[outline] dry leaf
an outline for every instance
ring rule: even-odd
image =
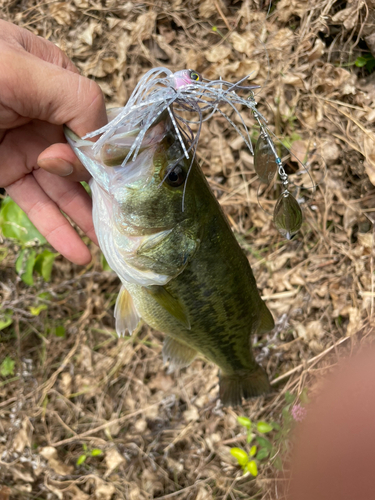
[[[75,500],[88,500],[92,497],[91,496],[82,491],[78,486],[73,484],[67,489],[71,495],[71,497]]]
[[[199,2],[199,16],[206,19],[212,16],[213,15],[218,13],[218,12],[217,8],[215,4],[216,3],[211,0],[204,0]],[[216,0],[219,5],[223,13],[226,13],[227,9],[225,5],[222,1],[223,0]]]
[[[57,2],[55,3],[51,3],[49,6],[50,15],[55,19],[57,23],[63,26],[70,26],[72,23],[72,15],[75,11],[75,7],[71,3],[67,2]]]
[[[318,59],[324,54],[326,47],[322,40],[318,37],[315,42],[314,47],[308,54],[308,60],[310,63]]]
[[[59,460],[57,451],[53,446],[48,446],[41,449],[40,453],[48,462],[49,467],[53,469],[58,475],[64,476],[72,474],[74,470],[74,467],[65,464]]]
[[[112,448],[105,452],[105,461],[107,468],[107,470],[105,474],[104,473],[104,478],[106,478],[120,465],[126,463],[125,458],[114,448]]]
[[[30,447],[31,445],[29,437],[30,431],[30,423],[27,417],[22,422],[21,428],[17,433],[14,439],[13,444],[13,450],[17,453],[21,453],[23,452],[25,447]]]
[[[229,38],[230,42],[232,43],[235,50],[242,53],[249,55],[251,54],[254,48],[256,38],[254,33],[249,31],[241,35],[236,32],[232,32]]]
[[[304,74],[288,73],[282,75],[282,80],[284,84],[287,84],[303,90],[308,90],[308,85],[306,81],[306,75]]]
[[[198,410],[195,406],[191,406],[190,409],[187,410],[183,412],[183,416],[184,418],[187,422],[196,421],[199,419],[199,414]]]
[[[374,240],[372,232],[368,232],[370,233],[358,233],[357,236],[359,244],[367,248],[373,248],[374,244]]]
[[[277,31],[274,35],[270,37],[267,43],[266,47],[269,51],[276,50],[279,52],[279,56],[285,59],[287,55],[291,50],[294,42],[295,36],[291,30],[287,28],[284,28]]]
[[[229,57],[231,53],[231,48],[223,44],[220,45],[216,46],[215,46],[211,49],[206,51],[204,54],[206,58],[209,62],[220,62]]]
[[[346,335],[350,336],[356,333],[357,333],[360,328],[361,318],[361,314],[360,310],[356,308],[351,306],[348,306],[343,309],[340,311],[341,316],[349,316],[349,322],[347,328]]]
[[[65,397],[69,397],[72,391],[71,392],[72,386],[72,377],[70,373],[68,372],[63,372],[60,377],[59,386],[59,388],[62,393]]]
[[[353,5],[338,12],[332,17],[332,24],[343,24],[347,30],[351,29],[357,24],[359,12],[365,3],[363,0],[357,3],[356,1]]]
[[[151,379],[148,385],[150,389],[155,389],[160,390],[164,392],[169,392],[172,387],[174,387],[175,383],[171,376],[167,375],[166,375],[161,371],[156,374],[156,376]]]
[[[145,40],[151,38],[152,34],[154,33],[157,14],[155,11],[151,10],[150,11],[140,15],[137,19],[136,23],[134,25],[133,29],[131,33],[132,43],[134,43]]]
[[[116,489],[114,485],[111,483],[106,482],[99,478],[100,477],[95,476],[96,487],[95,488],[94,497],[99,500],[111,500],[112,496],[116,493]]]
[[[10,467],[9,470],[12,473],[14,481],[21,480],[25,482],[34,482],[35,480],[32,474],[28,471],[23,469],[21,465],[16,467]]]
[[[371,136],[365,135],[364,140],[364,152],[366,159],[364,163],[365,170],[372,184],[375,185],[375,137],[372,133]]]
[[[276,4],[277,10],[277,17],[280,22],[287,22],[291,16],[296,15],[299,17],[302,17],[304,13],[305,13],[309,6],[308,1],[304,0],[281,0]]]
[[[163,488],[162,482],[158,481],[158,476],[151,470],[147,468],[143,470],[141,477],[142,485],[142,489],[148,493],[149,493],[153,498],[156,491],[161,491]]]
[[[203,487],[200,487],[198,490],[197,496],[196,496],[195,500],[213,500],[213,497],[211,492],[207,490]]]
[[[96,21],[91,20],[88,27],[80,34],[78,38],[84,43],[90,46],[92,46],[94,38],[94,35],[98,34],[99,35],[103,34],[102,33],[102,25],[100,24]]]

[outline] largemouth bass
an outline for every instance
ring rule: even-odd
[[[163,349],[163,358],[170,361],[172,367],[186,367],[200,353],[220,367],[220,399],[224,405],[241,404],[242,397],[247,398],[266,393],[270,387],[266,373],[255,360],[251,347],[251,335],[267,332],[274,327],[273,318],[259,294],[249,262],[239,245],[219,204],[212,192],[194,156],[187,158],[189,142],[182,139],[173,123],[173,116],[166,110],[162,110],[139,142],[137,160],[121,165],[139,136],[140,129],[127,130],[123,127],[95,153],[92,142],[80,139],[71,130],[66,130],[67,139],[81,161],[92,175],[90,186],[92,191],[94,224],[100,246],[109,264],[121,279],[122,285],[115,307],[116,329],[119,335],[133,331],[141,319],[155,329],[166,334]],[[109,118],[115,120],[119,112],[115,110]]]

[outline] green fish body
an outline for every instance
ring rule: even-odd
[[[266,373],[256,362],[251,347],[251,335],[266,332],[274,327],[273,318],[259,294],[251,268],[230,227],[197,162],[186,158],[167,113],[163,113],[157,124],[152,128],[134,165],[122,167],[109,167],[110,159],[106,163],[90,154],[90,142],[81,140],[70,131],[66,132],[68,140],[80,159],[94,177],[90,182],[93,198],[93,218],[100,246],[109,264],[118,274],[123,284],[115,307],[116,329],[119,334],[133,330],[141,319],[154,328],[166,334],[162,355],[174,367],[187,366],[199,352],[220,367],[220,397],[223,404],[241,404],[242,397],[247,398],[266,393],[271,388]],[[122,159],[130,149],[125,145]],[[115,148],[116,158],[122,154]],[[105,147],[106,156],[111,148]]]

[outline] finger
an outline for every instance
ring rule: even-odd
[[[35,35],[26,29],[20,27],[6,21],[0,20],[0,32],[4,40],[9,44],[16,47],[17,45],[21,48],[43,60],[79,74],[79,71],[64,52],[51,42],[41,37]]]
[[[78,159],[68,144],[64,144],[58,143],[59,144],[54,144],[43,151],[39,156],[37,161],[38,166],[50,173],[64,177],[69,176],[69,181],[87,181],[90,179],[90,175]]]
[[[1,145],[1,165],[0,186],[5,187],[13,183],[24,175],[31,172],[37,165],[37,159],[40,153],[52,143],[64,141],[63,129],[58,126],[35,120],[25,125],[7,131],[2,140]]]
[[[62,178],[57,178],[53,174],[40,170],[34,172],[34,176],[40,186],[65,214],[67,214],[84,232],[91,240],[98,244],[93,224],[92,215],[92,200],[81,184]]]
[[[6,47],[2,52],[0,64],[0,86],[2,90],[0,100],[4,106],[10,108],[21,116],[41,120],[58,125],[66,124],[80,136],[97,129],[107,123],[107,118],[103,96],[99,86],[93,81],[34,56],[25,52],[16,52]],[[18,76],[22,74],[22,79]]]
[[[68,259],[73,262],[80,265],[87,265],[91,260],[91,254],[86,246],[53,201],[49,198],[39,185],[32,174],[29,174],[20,180],[6,187],[7,191],[12,198],[26,213],[31,221],[52,246],[60,253]]]

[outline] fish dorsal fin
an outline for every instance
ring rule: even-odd
[[[193,361],[197,354],[197,351],[180,342],[169,336],[167,336],[164,341],[163,346],[163,362],[166,363],[169,359],[170,363],[170,368],[173,370],[177,368],[182,368],[188,366]]]
[[[179,300],[175,298],[162,286],[155,286],[145,287],[145,289],[158,303],[163,308],[183,325],[188,329],[191,329],[190,322],[183,306]]]
[[[116,322],[116,331],[119,337],[125,335],[126,330],[128,330],[130,335],[136,328],[141,318],[140,317],[135,308],[133,300],[130,294],[123,285],[118,295],[115,307],[114,314]]]
[[[275,326],[273,317],[269,310],[266,306],[264,302],[262,304],[260,316],[260,324],[258,328],[258,333],[260,334],[268,332],[274,328]]]

